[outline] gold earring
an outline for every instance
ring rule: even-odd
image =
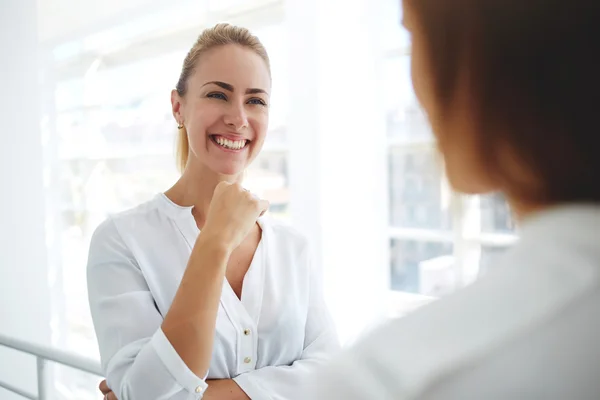
[[[183,123],[178,123],[178,129],[180,130],[184,128]]]

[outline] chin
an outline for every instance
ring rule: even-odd
[[[493,186],[480,181],[472,176],[458,177],[454,177],[448,174],[448,180],[450,185],[454,191],[464,194],[469,195],[482,195],[490,193],[497,191],[497,188],[493,187]]]
[[[214,172],[220,175],[235,176],[242,174],[245,170],[245,166],[231,165],[222,165],[220,166],[215,166],[215,168],[211,168]]]

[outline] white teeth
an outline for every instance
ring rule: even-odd
[[[220,137],[216,137],[216,142],[220,145],[226,148],[228,148],[236,150],[240,149],[244,147],[246,143],[246,140],[236,141],[234,141]]]

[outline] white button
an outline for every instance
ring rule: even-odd
[[[247,357],[244,359],[244,363],[249,364],[251,362],[251,358],[250,357]]]
[[[201,386],[197,386],[199,387],[196,387],[195,392],[197,393],[201,393],[203,389]]]

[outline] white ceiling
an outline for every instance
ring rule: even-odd
[[[199,19],[208,11],[215,13],[227,12],[232,10],[251,9],[269,2],[264,0],[101,0],[37,0],[38,8],[38,26],[39,38],[42,43],[66,41],[116,25],[124,23],[145,15],[160,12],[169,12],[175,10],[181,10],[181,18],[184,20],[194,16]]]
[[[281,21],[284,13],[282,0],[213,0],[213,4],[218,6],[207,9],[210,5],[207,0],[107,0],[100,8],[98,0],[37,0],[40,4],[40,15],[39,25],[41,42],[49,45],[55,55],[55,67],[60,79],[80,74],[98,59],[102,59],[103,67],[111,67],[168,52],[188,48],[206,24],[218,21],[226,21],[247,27],[251,29]]]
[[[100,28],[104,25],[110,24],[110,21],[117,21],[139,13],[143,8],[148,7],[150,12],[158,7],[167,5],[168,0],[105,0],[101,1],[93,0],[38,0],[38,34],[41,42],[58,41],[62,39],[68,40],[70,36],[96,28]]]

